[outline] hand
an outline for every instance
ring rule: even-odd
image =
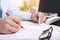
[[[37,12],[39,13],[33,13],[31,17],[31,18],[34,22],[38,22],[39,21],[37,20],[41,20],[39,22],[41,23],[43,23],[46,19],[46,18],[42,12]]]
[[[0,33],[5,34],[13,33],[18,31],[20,29],[21,25],[21,20],[15,17],[11,16],[8,16],[2,19],[0,19]]]

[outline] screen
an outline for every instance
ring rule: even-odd
[[[60,14],[60,0],[40,0],[39,9],[39,11],[43,12],[47,12],[50,13],[48,12],[53,13],[58,13],[59,16]]]

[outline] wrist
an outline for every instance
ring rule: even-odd
[[[2,22],[2,18],[0,18],[0,24]]]
[[[31,19],[32,21],[37,14],[36,13],[32,13],[31,15]]]
[[[32,18],[34,13],[32,13],[31,16],[31,20],[34,20]]]
[[[2,20],[2,18],[0,18],[0,23]]]
[[[0,18],[0,28],[2,23],[2,18]]]

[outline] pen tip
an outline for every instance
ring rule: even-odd
[[[11,16],[10,15],[7,11],[6,14],[7,16]]]
[[[20,27],[23,28],[23,26]]]

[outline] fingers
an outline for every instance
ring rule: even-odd
[[[39,16],[40,19],[39,19],[42,24],[44,22],[46,18],[42,12],[39,12],[38,16]]]
[[[11,33],[14,33],[18,31],[20,29],[17,29],[11,26],[9,26],[8,29]]]
[[[6,12],[7,17],[11,19],[18,24],[20,24],[20,19],[12,16],[10,16],[9,12]]]
[[[5,30],[1,32],[0,33],[1,34],[10,34],[13,33],[7,30]]]
[[[32,20],[35,22],[37,22],[38,18],[37,20],[38,16],[35,14],[32,15]]]
[[[18,31],[20,29],[16,29],[15,27],[8,25],[6,26],[8,26],[7,29],[10,33],[14,33]]]
[[[44,22],[46,18],[42,12],[39,12],[35,14],[32,14],[32,20],[39,23],[43,23]]]
[[[20,26],[21,23],[19,19],[12,16],[9,16],[5,17],[5,18],[1,20],[0,25],[0,33],[5,34],[9,34],[15,32],[16,32],[20,29],[21,25]]]
[[[43,17],[43,22],[45,22],[46,18],[46,16]]]
[[[17,24],[21,25],[21,21],[20,18],[16,18],[16,17],[9,16],[10,19],[13,19],[11,20],[17,23]]]
[[[12,20],[18,24],[21,25],[21,20],[19,18],[15,18],[15,16]]]
[[[39,14],[38,15],[39,19],[38,17],[38,22],[41,23],[43,22],[42,16],[43,15]]]
[[[4,26],[6,26],[5,29],[3,29],[0,33],[1,34],[9,34],[17,32],[19,29],[15,29],[17,28],[11,26],[7,24]]]
[[[7,20],[8,25],[15,27],[16,29],[20,28],[20,25],[19,25],[13,21],[11,20]]]
[[[8,31],[7,27],[8,29],[8,25],[6,23],[3,28],[3,25],[0,31],[0,34],[9,34],[13,32]]]

